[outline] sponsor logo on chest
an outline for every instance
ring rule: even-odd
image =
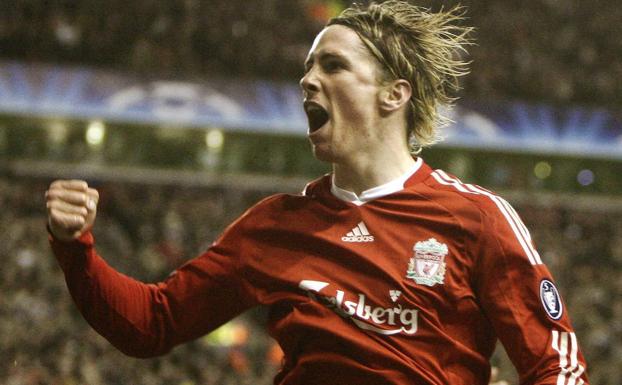
[[[355,297],[349,296],[342,290],[336,289],[334,295],[327,295],[319,292],[331,285],[326,282],[311,280],[302,280],[299,284],[300,288],[306,291],[310,298],[323,304],[344,318],[348,318],[359,328],[384,335],[391,335],[402,333],[409,335],[415,334],[417,330],[418,311],[414,309],[405,308],[400,305],[390,307],[374,306],[368,304],[368,298],[363,294],[359,294]],[[402,293],[397,290],[392,290],[388,293],[394,304]]]

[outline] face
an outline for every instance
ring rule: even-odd
[[[381,86],[378,81],[379,66],[355,32],[349,28],[338,25],[333,25],[326,28],[316,37],[305,62],[305,74],[300,83],[303,90],[305,110],[309,119],[309,128],[308,135],[313,148],[314,155],[321,160],[334,163],[342,163],[354,161],[372,147],[378,134],[379,110],[378,105]]]

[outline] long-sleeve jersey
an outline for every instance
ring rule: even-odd
[[[261,304],[269,308],[268,330],[285,352],[284,365],[275,378],[275,384],[359,384],[488,385],[490,373],[489,360],[499,337],[519,373],[521,384],[556,385],[587,385],[586,366],[560,294],[517,213],[505,200],[478,186],[466,184],[440,170],[434,171],[418,158],[415,172],[394,192],[354,203],[337,198],[329,175],[310,183],[301,195],[275,195],[258,203],[228,227],[206,252],[184,264],[161,283],[146,284],[116,272],[97,254],[91,232],[72,243],[51,241],[74,300],[87,321],[123,353],[145,357],[167,353],[173,346],[204,335],[247,309]]]

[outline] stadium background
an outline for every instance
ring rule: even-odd
[[[157,359],[139,360],[125,357],[92,331],[74,308],[46,241],[43,194],[50,181],[59,177],[83,177],[100,190],[101,200],[96,229],[99,249],[111,264],[127,274],[149,281],[162,279],[177,265],[205,249],[228,223],[260,198],[275,192],[295,192],[328,169],[312,158],[304,135],[306,128],[296,83],[310,43],[327,18],[345,7],[345,0],[280,0],[52,1],[17,0],[0,2],[0,193],[1,207],[0,384],[30,384],[270,384],[281,354],[262,328],[264,312],[253,310],[212,334]],[[511,201],[525,221],[543,257],[559,283],[589,365],[592,385],[618,384],[622,374],[622,127],[620,79],[622,75],[622,7],[619,1],[481,0],[464,2],[478,43],[469,50],[474,61],[445,142],[422,153],[428,163],[499,192]],[[516,375],[501,348],[492,361],[501,368],[502,377],[516,385]],[[456,2],[420,1],[421,5],[439,8]]]

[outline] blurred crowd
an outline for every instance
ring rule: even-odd
[[[69,63],[102,67],[136,72],[150,76],[184,77],[227,76],[296,80],[301,76],[303,60],[314,37],[326,20],[350,4],[349,0],[194,0],[80,1],[60,0],[46,1],[16,0],[0,2],[0,59]],[[622,77],[622,24],[622,9],[618,3],[599,0],[589,1],[532,0],[516,1],[505,0],[451,1],[419,0],[417,4],[435,9],[460,3],[468,7],[468,24],[476,27],[477,45],[470,47],[474,70],[465,80],[465,96],[482,99],[503,98],[619,107],[622,97],[617,80]]]
[[[271,384],[273,376],[280,365],[281,353],[263,327],[266,315],[260,308],[249,312],[212,334],[176,348],[164,357],[144,360],[125,357],[94,332],[79,315],[67,291],[61,271],[49,249],[45,227],[45,212],[43,196],[49,180],[1,176],[0,181],[0,201],[4,211],[0,219],[0,244],[3,261],[0,280],[0,374],[0,383],[8,385],[128,385]],[[604,212],[530,203],[515,205],[528,226],[544,260],[555,276],[567,304],[590,368],[592,385],[613,385],[622,377],[622,301],[614,300],[622,296],[622,210]],[[145,281],[162,280],[180,263],[204,250],[232,220],[267,193],[240,189],[108,183],[94,184],[100,190],[101,197],[95,233],[99,250],[110,264],[123,272]],[[502,368],[501,376],[516,385],[515,373],[505,358],[501,354],[493,361]]]

